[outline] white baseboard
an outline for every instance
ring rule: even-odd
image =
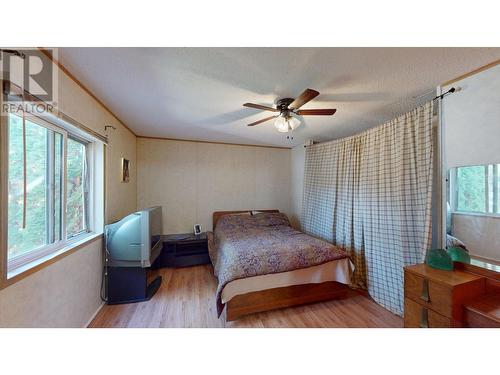
[[[92,321],[97,315],[102,308],[105,304],[105,302],[102,302],[101,304],[94,313],[88,321],[83,327],[84,328],[88,328],[88,327]]]

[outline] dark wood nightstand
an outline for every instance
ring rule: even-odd
[[[199,235],[195,235],[191,233],[183,234],[179,234],[163,235],[163,248],[160,257],[159,267],[184,267],[205,264],[210,264],[210,259],[208,253],[208,241],[206,232],[204,232]]]

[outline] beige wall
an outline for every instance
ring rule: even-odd
[[[96,241],[88,246],[35,273],[0,292],[0,327],[81,327],[85,325],[100,306],[101,302],[99,298],[102,242]]]
[[[500,261],[500,217],[478,215],[452,214],[452,232],[454,236],[464,242],[471,255],[496,261]]]
[[[290,217],[293,227],[300,229],[300,221],[302,205],[304,178],[305,156],[305,149],[304,145],[295,146],[291,151],[291,202]]]
[[[201,223],[203,230],[212,230],[212,212],[226,210],[275,208],[288,214],[290,210],[290,150],[283,149],[243,146],[138,138],[137,145],[138,167],[138,209],[158,204],[163,207],[163,221],[164,233],[173,233],[192,232],[194,223]]]
[[[14,284],[0,291],[0,327],[80,327],[86,324],[101,304],[99,293],[102,266],[101,261],[102,241],[97,241]],[[108,112],[64,73],[60,71],[59,78],[59,107],[64,113],[97,132],[104,134],[104,125],[116,126],[116,130],[109,130],[109,142],[106,159],[106,198],[107,202],[106,222],[113,221],[135,210],[137,193],[136,172],[136,138]],[[122,156],[131,160],[130,183],[121,183],[119,177]]]

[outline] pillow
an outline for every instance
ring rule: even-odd
[[[243,227],[256,226],[255,221],[249,210],[246,212],[237,213],[229,214],[225,214],[219,218],[215,227],[216,231],[221,228],[228,228]]]
[[[251,212],[250,211],[247,211],[239,213],[235,213],[227,214],[228,215],[251,215]],[[225,214],[224,216],[226,216]]]
[[[287,217],[284,213],[270,212],[261,212],[254,215],[255,221],[258,226],[264,226],[262,227],[271,226],[291,226]]]
[[[253,210],[252,212],[251,210],[251,214],[254,215],[264,213],[268,213],[270,212],[260,211]]]

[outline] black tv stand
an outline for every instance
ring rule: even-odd
[[[147,273],[149,272],[149,268],[135,267],[107,267],[107,304],[121,304],[148,301],[155,295],[161,284],[162,280],[161,276],[157,276],[154,280],[147,284]]]
[[[165,267],[185,267],[204,264],[210,264],[210,259],[208,251],[208,244],[207,233],[205,232],[198,235],[194,235],[191,233],[163,235],[163,247],[160,255],[153,264],[151,268],[155,269]]]

